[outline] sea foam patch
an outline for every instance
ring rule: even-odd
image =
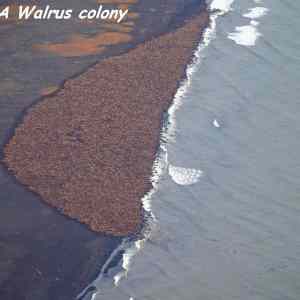
[[[203,175],[203,172],[201,170],[185,168],[181,167],[177,167],[170,164],[169,167],[169,174],[175,183],[179,184],[180,185],[191,185],[197,183],[202,175]]]
[[[215,119],[214,118],[213,125],[214,127],[219,128],[221,127],[219,122]]]
[[[256,25],[254,24],[251,24],[243,26],[238,26],[235,28],[235,32],[230,33],[228,34],[228,38],[232,40],[237,44],[245,46],[253,46],[255,45],[258,38],[262,35],[258,30]]]
[[[260,7],[262,6],[258,7],[250,8],[248,11],[248,13],[243,14],[244,17],[252,19],[257,19],[262,17],[267,14],[268,10],[268,8],[264,7]]]
[[[232,3],[233,5],[234,0],[213,0],[210,5],[210,9],[215,10],[219,10],[223,12],[228,12],[231,8]]]
[[[247,18],[251,20],[249,25],[239,26],[236,27],[234,32],[228,34],[228,38],[234,41],[236,44],[246,46],[255,46],[257,39],[262,36],[258,29],[259,22],[256,20],[267,14],[268,10],[268,8],[260,6],[258,6],[253,8],[249,8],[247,13],[243,14],[243,17]]]

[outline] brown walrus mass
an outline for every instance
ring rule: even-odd
[[[4,150],[4,161],[8,168],[20,182],[41,196],[44,201],[60,210],[66,215],[88,225],[92,230],[118,236],[125,236],[139,231],[143,220],[143,212],[141,199],[151,188],[150,178],[159,140],[162,116],[172,101],[180,80],[184,78],[187,64],[189,63],[198,44],[201,33],[209,21],[208,13],[204,11],[185,23],[178,29],[146,42],[122,55],[102,60],[83,74],[67,81],[62,89],[53,96],[46,97],[29,109]]]

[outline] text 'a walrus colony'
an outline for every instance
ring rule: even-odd
[[[62,20],[67,20],[73,17],[73,9],[52,9],[49,4],[43,9],[36,6],[24,6],[20,5],[18,8],[17,17],[21,20],[27,20],[31,18],[38,20],[47,20],[51,19]],[[84,9],[79,12],[76,15],[79,19],[84,20],[90,20],[94,19],[105,20],[115,20],[118,24],[125,18],[128,13],[128,9],[125,10],[121,9],[105,9],[103,5],[101,5],[96,9]],[[10,6],[6,6],[0,10],[0,19],[8,19],[10,16],[11,10]]]

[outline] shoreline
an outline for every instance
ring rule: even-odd
[[[75,75],[71,76],[71,80],[70,78],[66,80],[61,84],[59,89],[49,95],[41,97],[37,100],[31,105],[30,104],[30,108],[25,109],[23,113],[24,113],[22,117],[19,118],[14,127],[18,127],[21,124],[24,117],[28,112],[33,107],[44,100],[44,99],[49,98],[55,97],[64,87],[67,82],[80,76],[85,73],[97,63],[97,62],[92,64],[93,66],[89,66]],[[20,288],[20,281],[16,282],[17,283],[12,283],[12,281],[7,281],[4,285],[0,282],[0,290],[1,290],[0,295],[2,295],[5,297],[9,295],[14,295],[21,299],[23,299],[19,297],[23,297],[24,293],[25,292],[23,288]],[[66,279],[64,284],[67,284],[69,281],[69,285],[65,286],[68,290],[63,292],[64,295],[60,295],[61,299],[66,299],[62,297],[66,297],[71,294],[69,293],[73,293],[74,297],[81,289],[82,291],[83,287],[88,285],[93,279],[91,280],[92,277],[96,277],[95,275],[91,274],[90,274],[88,279],[87,277],[83,278],[80,279],[81,285],[76,287],[76,289],[72,288],[70,288],[70,280]],[[66,223],[70,222],[79,226],[80,227],[84,227],[84,230],[88,230],[88,229],[76,220],[72,220],[67,216],[65,216],[62,214],[49,203],[43,201],[38,205],[46,206],[44,205],[48,206],[51,211],[53,211],[53,214],[59,214],[59,218],[65,219]],[[172,26],[171,32],[173,32],[177,29],[181,27],[183,22],[187,19],[186,12],[185,13],[180,15],[176,20]],[[97,259],[98,268],[97,266],[95,269],[95,265],[91,266],[90,266],[92,270],[87,271],[90,273],[93,272],[96,274],[105,262],[104,255],[102,258],[104,259],[102,264],[98,261],[101,260],[101,254],[99,258],[94,257],[93,260]],[[139,47],[137,45],[142,43],[140,39],[136,44],[132,43],[132,49],[128,51],[133,51],[135,47]],[[185,78],[185,71],[183,71],[181,79],[177,81],[177,86],[178,88],[180,82]],[[161,117],[160,124],[157,132],[159,136],[159,133],[161,128],[161,124],[163,117],[162,115]],[[28,276],[26,274],[29,270],[26,271],[26,267],[25,266],[24,275],[20,275],[21,280],[22,282],[22,276]],[[14,176],[8,175],[18,184],[16,185],[20,185],[17,181]],[[11,139],[12,135],[13,132],[11,132],[10,136],[7,137],[7,141]],[[15,289],[20,289],[21,290],[16,293],[12,291]],[[153,158],[156,154],[157,147],[153,152]],[[161,32],[157,32],[156,37],[157,39],[157,36],[161,36]],[[101,246],[103,250],[103,247],[109,249],[109,247],[102,245]],[[1,289],[3,287],[7,288],[7,292],[6,293],[4,289]],[[118,57],[118,53],[116,56],[114,55],[110,57],[114,57],[112,58]],[[99,235],[105,236],[107,235],[102,233]],[[36,198],[36,193],[32,193],[34,194],[34,198]],[[114,245],[114,248],[120,243],[118,241],[115,247]],[[41,286],[40,285],[39,289],[41,288],[46,289]],[[127,50],[125,50],[125,55],[127,52]],[[24,208],[26,205],[26,203],[24,203]],[[108,240],[110,235],[109,235],[107,236]],[[105,242],[107,246],[109,243]],[[123,56],[123,54],[119,55],[119,56]],[[157,146],[158,146],[159,142],[158,140]],[[3,143],[7,145],[7,142]],[[94,234],[98,235],[98,232]],[[110,249],[112,250],[109,250],[110,252],[114,249]],[[52,295],[58,295],[52,293]],[[176,87],[175,91],[175,93],[177,89]],[[37,197],[40,199],[39,195]],[[151,175],[151,172],[148,174]],[[110,237],[111,240],[113,238],[111,237]],[[13,277],[10,279],[13,280]],[[151,162],[151,166],[152,168],[152,164]],[[151,188],[149,185],[149,189]],[[135,235],[131,235],[132,237]],[[27,291],[29,287],[27,287]],[[169,31],[168,29],[167,34]],[[147,39],[146,36],[145,39]],[[172,101],[172,99],[169,100]],[[10,174],[12,174],[11,171]],[[146,189],[145,192],[147,192]],[[109,255],[108,251],[107,253]],[[179,20],[182,19],[181,21]],[[142,222],[141,225],[142,227]]]

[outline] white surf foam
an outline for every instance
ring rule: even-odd
[[[220,126],[219,122],[215,119],[214,118],[213,125],[214,127],[219,128],[220,128]]]
[[[252,26],[258,26],[260,23],[259,22],[255,20],[251,20],[250,23]]]
[[[252,19],[257,19],[262,17],[267,14],[268,10],[269,12],[268,8],[264,7],[256,7],[248,9],[248,13],[243,14],[244,17]]]
[[[256,6],[258,7],[250,8],[249,7],[248,12],[243,14],[243,17],[247,18],[251,20],[249,25],[239,26],[236,27],[234,32],[232,32],[228,34],[228,38],[234,41],[236,44],[244,46],[255,46],[256,42],[257,42],[258,38],[262,36],[258,29],[258,25],[261,24],[256,20],[266,15],[269,10],[268,8],[260,6]],[[259,0],[254,2],[259,3]]]
[[[164,173],[166,169],[167,163],[167,157],[165,143],[164,141],[161,141],[160,148],[158,152],[157,157],[153,165],[151,181],[152,185],[152,189],[142,198],[142,202],[144,210],[150,215],[146,220],[146,223],[141,234],[142,238],[133,242],[129,242],[124,253],[122,257],[122,271],[115,275],[113,279],[114,281],[114,285],[118,286],[121,280],[126,277],[130,269],[131,263],[133,259],[143,248],[144,244],[151,236],[157,226],[157,221],[151,207],[151,201],[154,194],[158,188],[158,183],[160,178]]]
[[[190,185],[194,184],[198,182],[203,173],[201,170],[187,168],[172,166],[174,165],[169,164],[169,169],[168,167],[169,173],[169,174],[173,180],[173,181],[179,185]]]
[[[118,286],[122,278],[126,277],[130,267],[132,259],[137,253],[140,249],[135,246],[137,245],[133,244],[131,247],[127,248],[123,255],[122,260],[122,268],[123,270],[114,276],[114,285],[117,286]]]
[[[210,5],[210,9],[215,10],[219,10],[223,12],[227,12],[231,10],[231,5],[233,4],[234,0],[213,0]]]
[[[233,32],[228,34],[228,38],[234,41],[236,44],[246,46],[255,46],[257,40],[262,34],[258,31],[257,26],[250,23],[249,25],[242,26],[238,26],[235,28],[235,32]]]
[[[210,21],[210,25],[205,31],[203,35],[202,41],[195,52],[193,61],[187,69],[186,74],[186,78],[181,84],[174,97],[173,104],[169,107],[168,112],[168,122],[167,126],[163,130],[161,136],[161,141],[165,143],[172,142],[176,142],[176,111],[180,108],[183,103],[183,100],[191,84],[193,73],[199,68],[202,57],[202,50],[208,46],[211,40],[215,38],[216,25],[216,21],[217,17],[224,14],[227,10],[220,10],[225,7],[220,1],[221,5],[217,7],[217,3],[213,6],[208,7],[211,9],[219,9],[220,11],[211,14]],[[212,4],[215,2],[213,0]],[[230,6],[225,6],[227,8]]]

